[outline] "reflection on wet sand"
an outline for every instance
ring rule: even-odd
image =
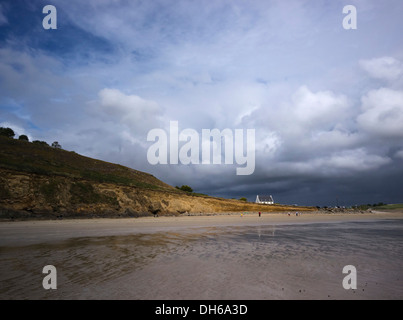
[[[1,264],[0,269],[0,299],[213,299],[316,299],[339,298],[345,299],[376,298],[403,299],[403,226],[401,220],[371,222],[327,224],[238,226],[191,228],[178,231],[99,237],[82,237],[57,242],[20,246],[0,247]],[[348,264],[356,265],[359,275],[359,289],[347,291],[341,285],[343,279],[342,268]],[[57,268],[58,290],[43,290],[42,285],[42,267],[49,264]]]

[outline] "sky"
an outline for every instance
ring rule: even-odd
[[[326,206],[403,202],[403,0],[350,0],[346,1],[304,0],[158,0],[138,1],[108,0],[34,1],[0,1],[0,126],[13,128],[17,136],[25,133],[31,140],[58,141],[64,149],[150,173],[173,186],[190,185],[196,192],[228,198],[246,197],[253,202],[257,194],[272,195],[276,203]],[[237,176],[237,169],[243,165],[236,161],[224,163],[225,149],[223,143],[221,162],[177,163],[150,163],[147,153],[158,140],[146,139],[153,128],[166,132],[170,147],[174,135],[170,130],[171,122],[178,124],[178,132],[186,135],[189,129],[201,139],[198,157],[202,160],[203,130],[216,129],[234,135],[238,129],[246,140],[233,139],[233,147],[247,153],[248,144],[255,158],[253,173]],[[342,13],[346,4],[356,7],[357,29],[344,29],[343,21],[349,13]],[[42,24],[49,12],[42,13],[46,4],[56,7],[56,29],[45,29]],[[167,148],[168,160],[188,142],[178,141],[179,150]],[[246,137],[247,129],[254,129],[254,147]],[[211,140],[212,153],[216,146]]]

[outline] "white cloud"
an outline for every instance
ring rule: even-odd
[[[261,130],[263,131],[258,132],[256,144],[256,152],[264,154],[264,158],[268,159],[272,157],[277,150],[281,147],[282,143],[282,141],[280,137],[274,132],[270,132],[265,131]]]
[[[397,79],[403,75],[403,64],[398,60],[393,57],[385,57],[377,58],[366,60],[360,60],[359,64],[371,77],[379,79],[388,80],[392,81]]]
[[[300,139],[310,138],[312,134],[337,128],[342,124],[351,118],[351,103],[347,97],[341,94],[337,94],[331,91],[320,91],[314,92],[307,86],[303,85],[294,90],[290,87],[280,86],[274,90],[268,89],[269,93],[261,97],[261,107],[257,110],[253,111],[247,120],[256,126],[274,131],[282,138],[290,140],[296,139],[296,136]]]
[[[0,25],[8,24],[8,20],[4,13],[5,10],[3,4],[0,3]]]
[[[99,93],[100,103],[100,111],[115,120],[123,123],[128,126],[131,131],[137,133],[143,133],[154,128],[159,125],[158,121],[162,114],[162,110],[156,102],[147,100],[135,95],[127,95],[116,89],[103,88]]]
[[[386,88],[382,88],[380,89],[371,91],[361,99],[362,101],[362,113],[358,116],[357,121],[358,124],[361,129],[373,135],[390,138],[396,137],[397,138],[403,138],[403,91],[398,91]]]
[[[275,97],[269,110],[263,108],[253,113],[258,128],[266,132],[274,132],[278,141],[281,141],[281,153],[283,157],[293,159],[297,153],[301,156],[309,154],[308,150],[322,153],[330,148],[352,146],[356,140],[356,136],[350,134],[348,127],[351,115],[351,103],[347,97],[341,94],[337,94],[331,91],[321,91],[313,92],[306,86],[302,86],[293,92],[289,90],[283,91],[279,96]]]
[[[377,169],[390,163],[391,159],[387,157],[368,153],[368,151],[363,148],[359,148],[357,149],[337,151],[320,157],[313,157],[304,161],[297,160],[290,162],[279,162],[271,169],[273,176],[279,175],[294,176],[302,175],[311,176],[329,176],[337,177],[345,175],[349,175],[353,172],[363,172]]]
[[[347,98],[342,95],[337,95],[330,91],[321,91],[314,93],[305,86],[301,86],[292,97],[292,113],[298,122],[297,125],[310,125],[313,127],[317,127],[326,126],[330,124],[336,124],[345,118],[344,114],[349,105]]]
[[[323,149],[328,148],[336,149],[350,148],[362,142],[363,137],[359,134],[355,132],[351,132],[342,128],[335,128],[334,130],[326,131],[321,131],[312,134],[311,139],[312,143],[318,147]]]
[[[376,169],[382,166],[391,162],[390,158],[373,154],[369,154],[365,149],[361,148],[360,149],[350,150],[344,150],[340,152],[336,152],[329,157],[324,159],[322,165],[325,165],[325,167],[330,168],[347,170],[360,171],[366,171]]]

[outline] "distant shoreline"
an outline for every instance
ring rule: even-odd
[[[166,213],[153,215],[151,214],[125,215],[96,214],[66,215],[41,215],[42,214],[26,216],[4,217],[0,217],[0,224],[6,222],[40,221],[63,221],[86,220],[93,221],[98,219],[103,220],[107,219],[114,220],[140,219],[169,218],[192,217],[204,217],[223,216],[258,215],[258,211],[246,211],[220,212],[189,212],[172,214]],[[322,215],[344,215],[348,216],[353,215],[390,214],[401,214],[403,217],[403,209],[374,209],[370,210],[348,209],[344,209],[332,208],[313,210],[308,207],[301,207],[290,210],[272,211],[267,211],[261,210],[262,215],[272,215],[279,216],[288,215],[295,216],[297,212],[300,215],[314,215],[318,217]]]
[[[127,218],[116,219],[112,218],[78,219],[50,220],[4,221],[0,222],[0,246],[28,245],[61,241],[74,238],[91,237],[120,236],[143,233],[172,232],[178,229],[236,226],[278,225],[285,224],[302,224],[336,222],[353,221],[365,221],[387,219],[403,219],[403,210],[398,210],[384,212],[379,211],[360,213],[337,213],[305,212],[298,216],[294,213],[263,213],[260,218],[257,213],[222,213],[207,215],[193,215]]]

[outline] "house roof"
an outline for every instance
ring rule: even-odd
[[[258,195],[259,200],[263,202],[269,202],[273,201],[273,199],[271,195],[267,196],[268,195]]]

